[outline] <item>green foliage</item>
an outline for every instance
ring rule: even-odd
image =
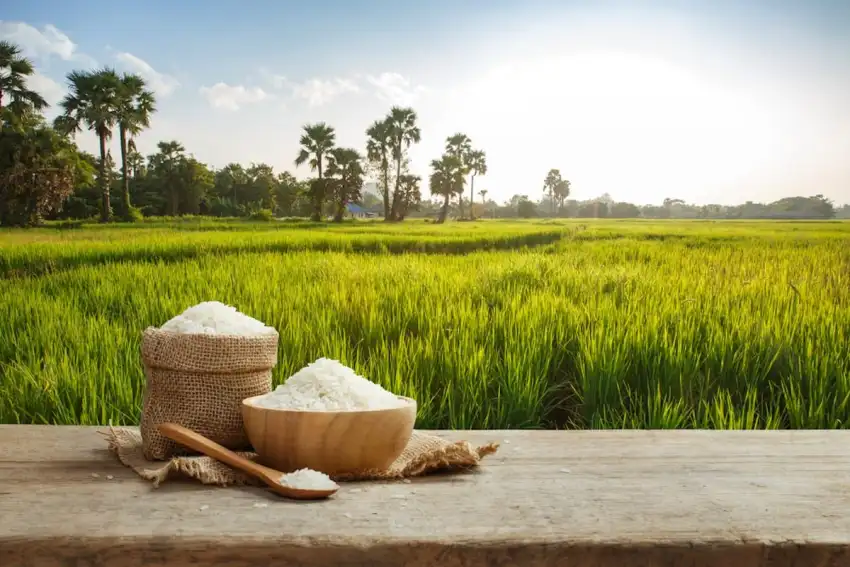
[[[564,207],[564,202],[569,195],[571,186],[570,181],[563,179],[559,169],[552,169],[548,172],[544,182],[544,192],[548,194],[551,205],[551,212],[553,216],[556,214],[555,207],[560,211]]]
[[[432,195],[442,196],[444,200],[438,220],[442,224],[446,219],[451,199],[455,196],[461,197],[464,189],[465,175],[465,169],[461,157],[447,152],[438,160],[432,160],[431,165],[432,172],[429,181],[430,191]]]
[[[395,163],[395,187],[390,205],[390,211],[388,220],[399,220],[400,214],[399,208],[403,199],[402,182],[401,178],[410,146],[421,141],[421,130],[418,125],[418,116],[413,108],[393,106],[385,120],[389,135],[390,148],[392,158]]]
[[[534,202],[530,201],[528,198],[523,196],[517,203],[517,215],[521,218],[531,218],[536,217],[538,213],[537,208]]]
[[[111,219],[112,211],[110,200],[110,181],[106,143],[112,136],[112,131],[118,119],[119,107],[121,103],[121,79],[112,68],[104,68],[99,70],[85,71],[73,71],[68,74],[69,92],[61,102],[62,114],[55,119],[54,128],[71,136],[85,128],[98,135],[100,151],[98,182],[101,194],[101,221],[106,222]]]
[[[295,162],[296,167],[307,163],[312,171],[317,171],[318,179],[310,185],[309,192],[313,205],[312,220],[319,221],[322,217],[322,210],[329,193],[329,188],[324,178],[326,158],[334,148],[336,135],[335,129],[323,122],[308,124],[303,127],[304,132],[300,139],[301,148]]]
[[[144,215],[140,209],[136,207],[130,206],[129,210],[124,213],[122,220],[125,222],[130,222],[130,223],[143,221]]]
[[[35,70],[31,61],[22,55],[20,47],[8,41],[2,40],[0,44],[0,109],[7,99],[10,116],[21,117],[32,112],[38,113],[49,105],[40,94],[28,88],[27,81],[33,74]]]
[[[44,217],[59,208],[63,202],[73,191],[75,183],[85,183],[91,171],[78,152],[77,147],[34,116],[18,116],[11,122],[0,122],[0,226],[28,226],[40,224]]]
[[[399,203],[397,209],[397,220],[404,220],[411,211],[415,211],[420,209],[421,201],[421,177],[409,174],[403,174],[400,179],[399,187],[400,191]]]
[[[253,221],[269,222],[274,220],[274,215],[272,209],[258,209],[251,212],[248,218]]]
[[[474,193],[474,183],[476,175],[486,175],[487,169],[486,153],[482,150],[478,149],[479,150],[471,150],[467,156],[467,165],[471,175],[470,180],[470,218],[471,220],[475,218],[474,209]]]
[[[117,98],[116,119],[119,129],[121,160],[122,193],[121,212],[123,220],[131,222],[139,219],[141,214],[132,207],[130,193],[130,153],[135,151],[135,144],[134,137],[140,134],[142,130],[149,127],[150,117],[155,111],[155,98],[153,92],[146,89],[146,83],[141,76],[132,74],[124,74],[120,79],[117,89]]]
[[[364,180],[364,171],[362,163],[362,158],[354,148],[334,148],[330,153],[328,172],[330,186],[335,209],[334,218],[335,222],[341,222],[345,212],[345,208],[348,203],[359,200],[361,196],[361,190]]]
[[[366,157],[370,168],[378,173],[380,189],[383,198],[384,220],[390,220],[391,215],[390,210],[390,155],[393,145],[393,127],[388,116],[383,119],[375,121],[366,131],[367,139],[367,147]]]

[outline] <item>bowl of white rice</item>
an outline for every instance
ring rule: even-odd
[[[242,411],[245,431],[261,462],[284,472],[308,468],[330,475],[386,469],[401,455],[413,432],[417,409],[416,400],[394,394],[335,360],[320,358],[297,372],[270,393],[243,400]]]

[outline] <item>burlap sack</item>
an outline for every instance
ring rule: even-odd
[[[277,361],[278,335],[242,336],[191,334],[179,334],[150,327],[144,331],[141,348],[147,383],[140,424],[142,448],[145,458],[152,460],[166,460],[178,455],[191,454],[184,447],[161,435],[156,428],[162,422],[173,422],[191,429],[228,448],[236,450],[249,448],[250,444],[244,431],[240,403],[246,398],[267,393],[271,390],[271,372]]]
[[[203,483],[223,486],[240,485],[260,485],[259,481],[207,456],[177,456],[166,462],[154,462],[146,459],[143,453],[141,436],[131,428],[111,428],[105,434],[110,449],[124,465],[132,469],[144,479],[151,481],[157,486],[171,475],[185,476]],[[333,477],[337,481],[370,480],[390,480],[424,475],[432,472],[459,470],[477,466],[482,458],[496,452],[499,444],[491,443],[477,448],[465,441],[453,442],[419,431],[414,431],[409,443],[401,455],[387,470],[361,471],[355,474]],[[257,455],[252,452],[239,452],[239,454],[253,460]]]

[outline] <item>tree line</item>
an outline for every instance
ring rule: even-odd
[[[365,152],[337,146],[335,128],[321,121],[303,126],[299,151],[293,162],[296,167],[307,165],[316,176],[301,182],[288,172],[277,174],[269,164],[258,163],[245,167],[234,162],[216,171],[196,159],[177,141],[160,141],[154,154],[141,156],[135,140],[147,129],[156,110],[156,97],[141,76],[107,68],[73,71],[67,75],[68,93],[60,103],[60,114],[49,124],[42,113],[49,107],[42,96],[27,86],[35,68],[15,44],[2,40],[0,52],[0,225],[33,225],[46,218],[98,218],[105,223],[113,220],[134,221],[144,216],[198,214],[260,218],[307,215],[317,222],[329,215],[341,222],[349,204],[363,200],[362,189],[368,175],[377,179],[385,221],[402,221],[422,205],[422,179],[410,172],[408,151],[422,139],[417,114],[413,108],[396,106],[366,129]],[[487,173],[486,152],[474,148],[468,135],[460,133],[447,137],[444,154],[431,162],[430,192],[443,200],[438,220],[444,222],[454,199],[462,209],[467,178],[470,186],[470,203],[475,202],[474,179]],[[79,150],[73,139],[85,131],[97,136],[99,152],[97,156]],[[117,134],[120,154],[117,168],[107,144]],[[472,217],[474,209],[470,206],[468,216],[461,209],[461,217]]]
[[[665,198],[661,205],[637,205],[627,202],[617,202],[607,193],[599,197],[585,200],[561,200],[551,198],[548,194],[536,201],[525,195],[515,195],[503,204],[488,202],[484,204],[485,216],[493,218],[530,218],[547,217],[570,218],[599,218],[622,219],[636,218],[651,219],[771,219],[775,220],[814,219],[850,219],[850,203],[839,207],[829,199],[820,194],[808,197],[797,196],[784,198],[768,203],[757,203],[749,201],[738,205],[709,204],[705,205],[690,204],[679,198]]]
[[[68,73],[68,93],[59,104],[60,114],[49,124],[43,113],[49,106],[42,96],[27,86],[35,68],[15,44],[0,40],[0,226],[33,226],[45,219],[89,219],[134,221],[144,216],[208,215],[260,219],[279,217],[309,217],[316,221],[329,217],[341,222],[350,203],[360,203],[388,221],[401,221],[410,216],[430,216],[443,223],[448,218],[470,219],[478,217],[679,218],[828,218],[850,216],[850,206],[838,210],[823,196],[786,198],[767,205],[748,203],[735,207],[689,205],[678,199],[666,199],[662,206],[616,203],[607,195],[587,201],[570,200],[571,184],[558,169],[551,169],[543,180],[540,201],[518,194],[502,205],[487,198],[487,189],[475,190],[477,177],[488,174],[487,156],[464,132],[447,137],[441,157],[431,160],[428,187],[432,200],[422,199],[422,177],[410,173],[409,150],[422,139],[417,114],[413,108],[396,106],[365,130],[365,151],[337,146],[335,128],[323,122],[304,125],[293,165],[308,166],[315,176],[301,181],[289,172],[276,173],[268,163],[230,164],[216,170],[199,161],[177,140],[159,141],[155,152],[145,157],[137,150],[136,139],[149,127],[157,99],[142,77],[105,68]],[[79,150],[73,139],[86,131],[98,139],[98,156]],[[116,165],[107,143],[117,134],[120,154]],[[362,190],[367,178],[376,179],[378,198]]]

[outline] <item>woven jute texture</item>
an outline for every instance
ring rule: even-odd
[[[110,449],[124,465],[129,467],[143,478],[153,482],[155,487],[173,475],[188,477],[202,483],[222,486],[243,485],[260,485],[259,481],[206,456],[177,456],[165,462],[146,460],[142,447],[142,438],[135,430],[128,428],[110,428],[105,434]],[[357,473],[333,477],[337,481],[374,480],[390,480],[424,475],[439,471],[455,471],[477,466],[483,457],[497,452],[498,443],[475,447],[465,441],[453,442],[419,431],[414,431],[408,445],[396,461],[386,470],[361,471]],[[243,456],[254,460],[258,457],[252,452],[237,452]]]
[[[156,428],[162,422],[176,423],[193,430],[228,448],[236,450],[249,448],[250,444],[244,431],[240,403],[246,398],[270,392],[272,370],[276,363],[278,335],[248,336],[181,334],[164,331],[151,327],[143,332],[141,351],[147,382],[140,425],[143,454],[149,460],[165,460],[175,456],[189,454],[185,448],[160,434]]]

